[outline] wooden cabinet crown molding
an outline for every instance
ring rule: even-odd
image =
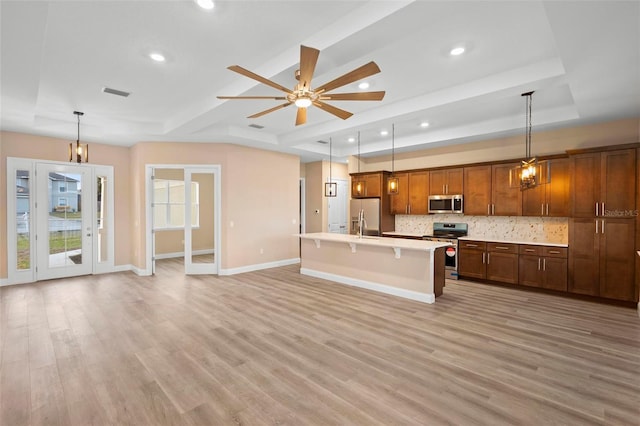
[[[566,153],[570,156],[582,154],[602,152],[619,150],[626,149],[635,149],[640,148],[640,142],[633,142],[635,143],[622,144],[606,146],[602,146],[596,147],[579,149],[571,150],[567,150]]]

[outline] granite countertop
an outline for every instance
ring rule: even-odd
[[[509,240],[494,238],[475,236],[468,236],[459,238],[459,240],[467,240],[488,242],[503,243],[519,244],[528,245],[540,245],[558,247],[568,247],[568,244],[564,243],[556,243],[540,241],[529,241]]]
[[[384,231],[383,236],[387,235],[394,236],[414,238],[421,238],[425,235],[424,233],[406,232],[399,232],[393,231],[391,232],[385,232]]]

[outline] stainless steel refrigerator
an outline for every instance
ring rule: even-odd
[[[352,199],[350,205],[350,215],[351,219],[350,234],[358,234],[359,230],[359,221],[358,219],[360,210],[364,212],[364,225],[362,235],[375,236],[381,235],[380,217],[381,209],[381,200],[378,198],[369,198],[365,199]]]

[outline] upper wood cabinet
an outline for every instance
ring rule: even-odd
[[[521,215],[522,209],[522,195],[519,187],[511,187],[510,180],[510,171],[517,163],[464,167],[464,214],[469,215],[490,215],[513,216]]]
[[[572,186],[571,195],[572,217],[592,217],[615,216],[635,209],[636,179],[636,149],[623,149],[618,150],[572,155],[570,162],[570,171]]]
[[[428,201],[429,171],[418,171],[416,172],[394,173],[394,176],[398,178],[399,182],[399,189],[397,194],[391,194],[391,214],[407,214],[424,215],[428,214]]]
[[[522,191],[522,216],[531,216],[567,217],[570,213],[569,203],[570,191],[570,161],[568,158],[548,160],[548,172],[549,182],[543,185],[539,185],[533,188]]]
[[[383,172],[375,172],[373,173],[365,173],[353,174],[351,178],[352,183],[351,188],[351,198],[362,198],[381,197],[382,193],[383,179]]]
[[[450,169],[435,170],[429,172],[429,195],[446,195],[463,194],[463,168],[452,168]]]

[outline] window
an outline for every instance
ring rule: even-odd
[[[59,188],[59,192],[62,193],[67,192],[67,190],[65,186],[60,186]]]
[[[58,206],[67,206],[67,198],[58,198]]]
[[[172,229],[177,229],[184,228],[185,222],[185,186],[184,181],[160,179],[154,179],[154,184],[153,222],[155,230]],[[199,227],[199,184],[196,182],[191,182],[191,226],[195,228]]]

